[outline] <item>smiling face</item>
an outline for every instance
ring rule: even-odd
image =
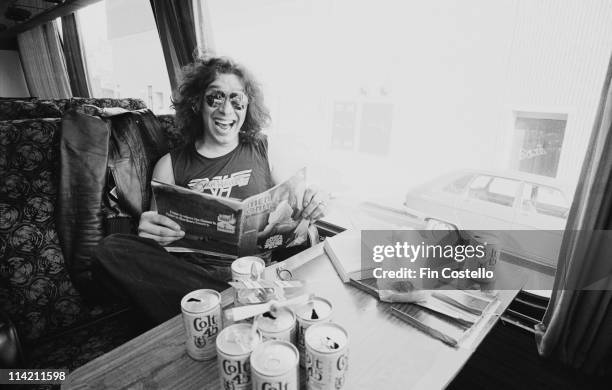
[[[202,103],[202,118],[204,130],[204,142],[209,145],[228,146],[237,146],[239,141],[239,132],[245,120],[248,103],[248,99],[244,92],[244,86],[240,78],[234,74],[219,74],[215,80],[206,89]]]

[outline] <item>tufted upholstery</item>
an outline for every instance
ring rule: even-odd
[[[168,149],[171,150],[178,148],[186,143],[186,138],[177,127],[175,123],[174,115],[158,115],[157,118],[160,122],[160,126],[164,132],[166,138],[169,143]]]
[[[55,212],[59,162],[59,145],[61,117],[66,110],[74,107],[90,113],[85,105],[104,107],[119,107],[131,110],[145,108],[144,102],[136,99],[92,99],[78,98],[55,100],[31,99],[0,99],[0,309],[9,314],[26,346],[26,353],[32,367],[41,368],[47,367],[73,369],[135,336],[141,330],[130,312],[125,312],[120,305],[92,306],[84,302],[68,276],[56,231]],[[165,115],[158,118],[172,149],[185,143],[185,139],[175,125],[173,115]]]
[[[39,101],[35,99],[26,101],[22,100],[12,100],[0,101],[0,120],[4,121],[5,120],[43,118],[60,118],[63,112],[55,102],[51,101]]]
[[[146,108],[146,105],[141,101],[137,99],[86,98],[78,98],[47,100],[33,99],[20,99],[0,100],[0,121],[22,119],[53,118],[61,118],[66,110],[74,107],[78,108],[84,105],[92,105],[103,108],[110,107],[119,107],[130,110]]]
[[[0,304],[8,313],[15,323],[23,340],[30,342],[46,334],[52,333],[83,320],[89,319],[103,311],[100,307],[87,308],[68,277],[55,228],[55,203],[59,157],[58,151],[60,118],[66,108],[91,104],[102,107],[117,106],[124,108],[143,108],[145,103],[132,99],[63,99],[51,101],[32,100],[28,101],[14,100],[0,102],[0,128]],[[22,119],[25,115],[33,118]]]
[[[9,314],[19,330],[22,339],[31,344],[48,335],[60,332],[70,326],[84,322],[100,316],[110,309],[97,306],[93,308],[85,304],[69,279],[60,248],[55,225],[55,201],[57,189],[59,158],[60,117],[66,109],[90,104],[100,107],[120,107],[128,109],[145,108],[144,102],[134,99],[92,99],[75,98],[59,100],[0,100],[0,307]],[[175,128],[172,116],[165,116],[161,124],[175,146],[182,143],[180,134]]]

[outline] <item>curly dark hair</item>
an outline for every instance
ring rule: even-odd
[[[241,80],[245,88],[245,93],[248,97],[248,105],[245,120],[239,134],[240,142],[252,142],[269,123],[270,119],[269,111],[264,104],[263,93],[259,84],[247,69],[228,57],[204,57],[196,60],[182,69],[182,75],[179,86],[172,100],[173,106],[176,112],[175,116],[178,125],[186,131],[191,143],[203,135],[202,119],[200,111],[203,101],[203,95],[207,87],[216,79],[219,74],[234,74]],[[193,107],[200,107],[195,113]]]

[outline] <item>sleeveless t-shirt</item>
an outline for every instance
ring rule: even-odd
[[[243,199],[262,192],[272,187],[273,183],[268,159],[267,138],[262,136],[251,142],[242,142],[232,151],[225,155],[213,158],[207,158],[197,152],[194,143],[190,143],[179,149],[171,152],[172,166],[176,185],[186,187],[197,191],[219,196]]]

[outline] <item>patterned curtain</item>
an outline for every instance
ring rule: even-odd
[[[197,41],[194,24],[195,25],[192,0],[150,0],[162,46],[171,86],[173,90],[177,87],[182,67],[192,62],[194,54],[197,54]]]
[[[610,259],[612,248],[612,159],[612,63],[611,58],[603,89],[598,112],[567,223],[560,251],[559,260],[552,297],[541,324],[536,326],[536,338],[540,354],[557,359],[568,365],[588,373],[612,374],[612,263]]]
[[[32,96],[43,98],[68,98],[72,96],[70,85],[68,79],[66,64],[60,41],[57,24],[53,21],[36,27],[18,35],[18,44],[27,84]]]
[[[91,93],[89,87],[85,60],[77,22],[75,13],[62,17],[63,46],[71,88],[74,96],[83,97],[91,97]]]

